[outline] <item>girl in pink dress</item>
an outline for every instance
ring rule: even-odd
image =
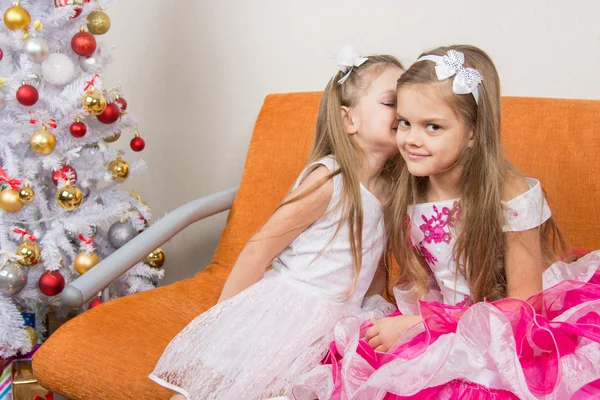
[[[564,254],[564,242],[553,219],[539,180],[524,178],[503,156],[501,144],[500,82],[494,64],[486,53],[472,46],[441,47],[424,54],[399,78],[397,105],[397,144],[406,164],[400,174],[386,214],[388,237],[401,271],[401,282],[411,282],[393,289],[399,311],[387,317],[362,324],[354,317],[343,318],[337,325],[327,362],[304,375],[292,392],[297,399],[481,399],[600,399],[600,273],[600,250],[569,264],[555,261],[553,254]]]

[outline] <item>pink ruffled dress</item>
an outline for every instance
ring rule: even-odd
[[[600,399],[600,250],[590,253],[573,263],[556,262],[543,273],[543,291],[525,301],[508,298],[492,302],[471,303],[468,284],[460,274],[456,276],[456,262],[451,258],[456,235],[455,222],[458,217],[453,211],[455,200],[414,205],[409,211],[411,219],[411,239],[427,259],[438,290],[431,290],[427,299],[416,304],[408,300],[408,288],[395,288],[398,310],[394,315],[421,315],[424,321],[410,329],[388,353],[375,352],[363,339],[368,324],[351,317],[341,319],[336,326],[327,361],[301,377],[292,390],[294,399],[376,400],[435,399],[503,400],[508,399]],[[551,214],[538,181],[527,179],[531,190],[505,203],[505,231],[523,231],[537,227],[549,218]]]

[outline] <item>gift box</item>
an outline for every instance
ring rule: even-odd
[[[24,321],[24,325],[26,326],[30,326],[34,328],[36,328],[35,319],[35,313],[29,312],[21,312],[22,317]]]
[[[14,360],[12,363],[12,400],[33,400],[34,398],[37,400],[53,400],[53,394],[41,386],[35,377],[34,378],[31,360]]]
[[[63,324],[78,315],[77,310],[69,310],[67,311],[55,305],[48,306],[48,310],[45,323],[46,331],[46,337],[48,337],[53,333]]]
[[[11,360],[0,360],[0,400],[12,400],[12,364]]]

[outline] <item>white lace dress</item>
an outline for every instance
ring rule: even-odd
[[[197,317],[170,342],[149,378],[193,400],[216,399],[230,400],[264,398],[288,394],[289,385],[299,376],[320,363],[333,337],[333,328],[341,317],[358,314],[365,294],[372,280],[385,245],[382,206],[375,196],[361,186],[361,194],[364,213],[363,232],[362,266],[354,293],[348,298],[348,289],[353,282],[354,270],[348,234],[348,225],[343,220],[338,234],[334,236],[342,215],[342,207],[338,207],[342,189],[342,177],[338,174],[333,179],[333,195],[324,215],[301,234],[273,261],[273,269],[265,274],[262,280],[230,299],[215,306]],[[334,157],[327,157],[308,167],[299,178],[296,187],[313,169],[324,164],[332,173],[338,168]]]

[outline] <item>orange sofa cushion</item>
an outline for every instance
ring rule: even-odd
[[[549,198],[549,204],[554,215],[574,249],[593,250],[600,248],[600,172],[597,161],[600,155],[600,101],[532,98],[505,98],[503,102],[503,116],[502,123],[504,152],[519,170],[527,175],[539,179]]]
[[[228,273],[245,243],[270,215],[275,207],[288,190],[305,163],[312,144],[320,93],[293,93],[267,96],[258,118],[248,152],[241,184],[218,247],[208,268],[194,277],[169,286],[111,301],[85,313],[70,321],[52,335],[34,356],[33,365],[35,375],[44,386],[71,399],[169,399],[170,392],[146,378],[169,341],[196,316],[215,304]],[[550,204],[556,217],[576,249],[593,249],[600,247],[600,182],[594,169],[594,160],[600,153],[600,140],[595,130],[600,124],[600,101],[566,100],[527,98],[505,98],[503,102],[503,135],[506,153],[511,161],[526,174],[540,179],[550,198]]]

